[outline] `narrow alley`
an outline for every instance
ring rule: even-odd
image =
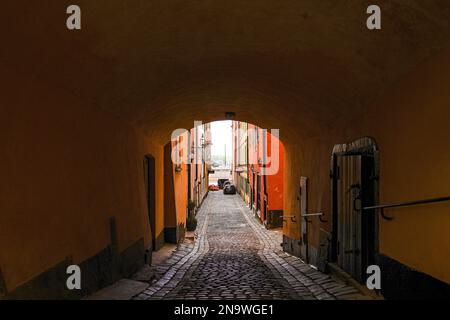
[[[239,0],[217,1],[144,0],[38,1],[2,1],[4,50],[0,50],[0,300],[123,300],[144,305],[147,310],[173,315],[174,305],[191,304],[232,304],[231,300],[251,300],[254,306],[267,299],[279,311],[305,318],[306,305],[329,300],[450,300],[450,0],[337,1],[333,0]]]
[[[296,299],[300,300],[321,299],[369,299],[370,297],[361,295],[355,288],[339,282],[307,265],[298,258],[283,252],[281,247],[282,233],[278,231],[266,230],[257,220],[238,195],[224,195],[221,191],[209,192],[198,214],[199,223],[197,227],[195,244],[187,251],[178,252],[166,262],[164,275],[135,299],[141,300],[154,299],[174,299],[191,300],[195,299],[238,300]]]

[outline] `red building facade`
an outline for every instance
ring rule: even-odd
[[[233,178],[239,194],[265,226],[269,228],[282,226],[283,206],[283,186],[284,164],[284,147],[278,137],[267,130],[258,127],[254,125],[233,121]]]

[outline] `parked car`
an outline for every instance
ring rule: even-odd
[[[218,185],[221,190],[224,186],[224,184],[226,181],[230,181],[227,179],[218,179]]]
[[[236,187],[232,184],[226,184],[228,185],[224,186],[223,193],[226,194],[236,194]]]

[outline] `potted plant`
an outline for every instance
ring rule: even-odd
[[[187,231],[194,231],[196,228],[197,224],[197,220],[195,216],[193,215],[189,215],[187,219],[186,226]]]
[[[188,215],[193,215],[194,213],[195,207],[196,209],[196,202],[192,200],[189,200],[188,203],[187,207],[188,209]]]
[[[197,224],[197,220],[195,216],[196,202],[192,200],[190,200],[189,199],[187,209],[188,207],[188,215],[186,223],[186,227],[187,231],[194,231],[196,228]]]

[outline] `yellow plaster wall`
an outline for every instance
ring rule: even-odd
[[[308,198],[309,212],[325,212],[327,220],[331,221],[331,187],[329,174],[331,154],[334,144],[347,143],[364,136],[374,137],[380,150],[380,203],[384,204],[446,196],[450,194],[450,51],[447,49],[404,76],[398,83],[373,102],[367,111],[359,115],[349,114],[336,119],[335,125],[323,131],[320,136],[301,139],[297,145],[286,145],[286,174],[285,213],[299,215],[297,195],[300,175],[309,178],[309,191]],[[444,281],[450,283],[450,203],[444,203],[385,210],[396,218],[392,221],[380,220],[380,252],[406,265]],[[284,233],[291,238],[300,239],[300,224],[288,221],[284,227]],[[319,222],[314,220],[313,227],[309,229],[309,239],[313,246],[318,246]],[[331,230],[331,223],[321,224],[326,230]]]
[[[2,76],[9,81],[1,81],[0,116],[0,267],[9,292],[70,256],[76,264],[96,254],[110,244],[110,217],[116,217],[119,251],[124,250],[142,237],[147,248],[152,244],[145,197],[143,174],[143,158],[145,154],[154,154],[158,167],[162,167],[162,147],[155,145],[137,129],[109,113],[99,111],[94,108],[86,108],[89,102],[80,100],[74,95],[37,81],[30,77],[23,77],[2,67]],[[162,215],[162,170],[157,170],[157,212]]]

